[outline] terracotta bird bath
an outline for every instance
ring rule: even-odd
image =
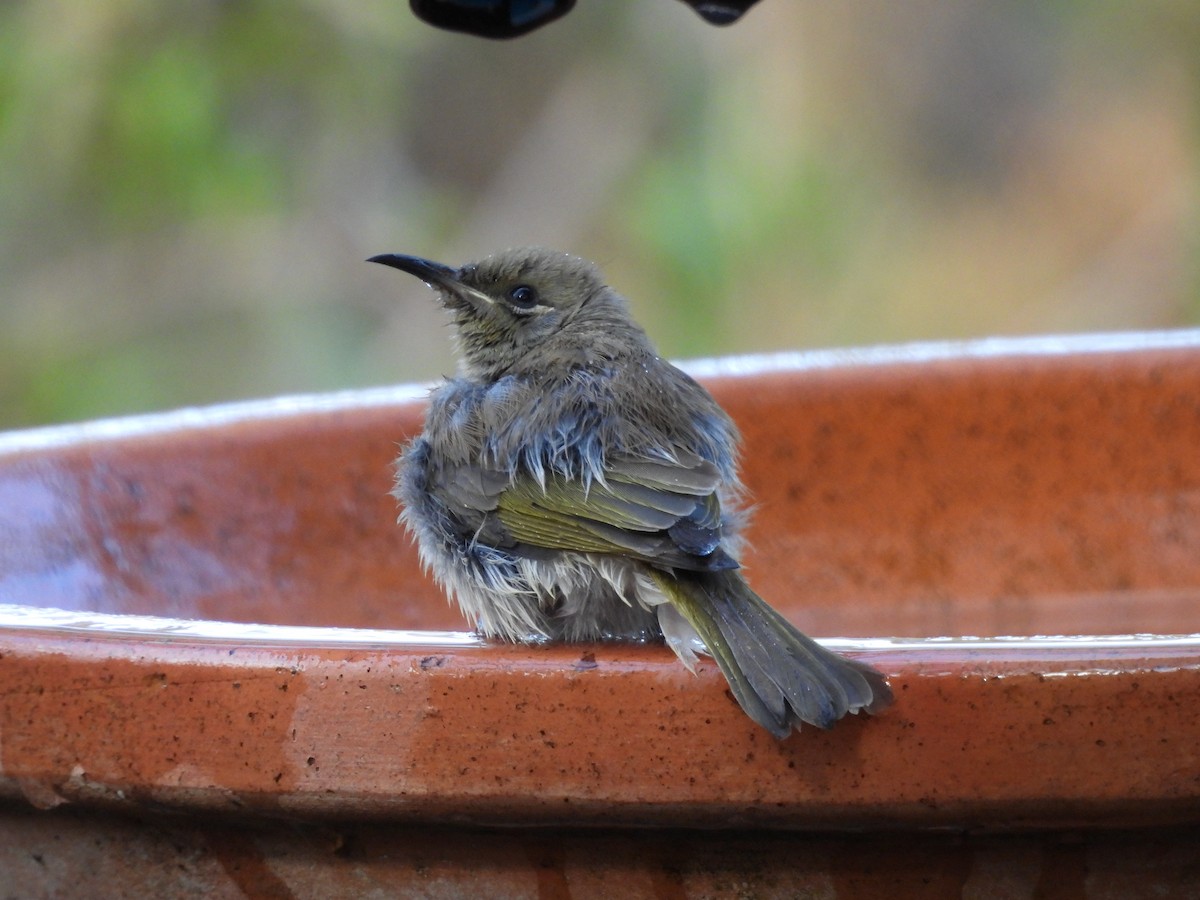
[[[1200,822],[1200,331],[1014,340],[719,360],[691,367],[733,414],[745,434],[744,473],[757,505],[745,567],[755,588],[804,629],[889,674],[897,700],[887,713],[776,741],[741,714],[711,661],[694,678],[660,645],[516,647],[479,642],[422,573],[388,494],[396,446],[420,426],[425,388],[407,387],[247,403],[0,435],[0,867],[19,896],[55,896],[89,882],[103,895],[181,895],[194,885],[210,896],[337,896],[366,889],[423,896],[599,896],[615,883],[632,896],[709,896],[742,885],[753,895],[926,896],[921,885],[949,886],[954,896],[990,896],[994,884],[1079,886],[1085,897],[1100,883],[1200,891],[1190,828]]]

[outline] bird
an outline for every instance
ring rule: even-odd
[[[432,288],[449,316],[460,369],[432,389],[422,432],[402,447],[393,492],[401,507],[399,519],[415,539],[422,564],[483,636],[513,642],[663,640],[694,674],[700,652],[715,660],[735,700],[752,720],[781,740],[806,723],[826,730],[848,713],[878,713],[893,701],[887,679],[873,667],[833,652],[805,635],[753,591],[740,568],[746,493],[738,476],[739,434],[733,421],[703,386],[662,357],[630,313],[628,304],[590,261],[565,253],[532,246],[508,250],[456,267],[405,254],[380,254],[367,260],[412,274]]]

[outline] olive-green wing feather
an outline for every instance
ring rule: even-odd
[[[464,531],[476,532],[483,539],[519,549],[556,550],[624,555],[669,568],[708,571],[736,567],[736,563],[721,549],[721,508],[715,491],[721,479],[714,465],[686,452],[674,460],[623,459],[610,466],[603,479],[587,483],[553,475],[543,483],[525,474],[510,481],[505,475],[471,466],[450,466],[440,470],[434,488],[448,507],[463,523]]]

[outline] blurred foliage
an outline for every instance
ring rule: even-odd
[[[0,428],[255,396],[431,378],[454,368],[440,315],[421,286],[361,260],[380,251],[412,252],[456,263],[511,244],[544,243],[597,259],[670,357],[1007,333],[1174,327],[1200,323],[1197,117],[1200,113],[1200,8],[1189,0],[993,4],[977,0],[813,4],[763,0],[734,28],[712,29],[674,0],[592,0],[537,34],[505,44],[436,31],[414,20],[403,2],[203,2],[185,5],[116,0],[103,4],[10,0],[0,12]]]

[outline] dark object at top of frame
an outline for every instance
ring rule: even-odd
[[[536,29],[564,15],[574,7],[576,0],[410,0],[411,9],[422,20],[437,27],[497,39],[518,37]],[[683,0],[708,22],[715,25],[728,25],[738,20],[757,0]]]

